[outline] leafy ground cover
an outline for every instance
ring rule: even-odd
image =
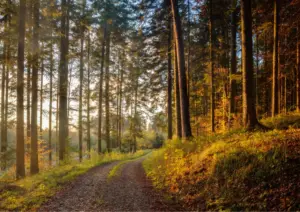
[[[170,198],[173,198],[185,205],[185,208],[192,210],[277,210],[300,210],[300,129],[290,129],[288,130],[275,130],[267,132],[256,132],[250,133],[237,131],[220,135],[199,137],[190,142],[182,142],[178,140],[169,141],[164,148],[153,152],[144,162],[144,167],[148,175],[152,180],[156,188],[161,189],[168,194]]]
[[[14,182],[6,182],[2,180],[0,188],[0,211],[5,210],[18,210],[22,211],[33,210],[37,209],[40,205],[57,192],[63,185],[72,180],[76,177],[80,175],[85,173],[92,168],[99,165],[110,162],[117,161],[127,160],[139,157],[149,152],[150,151],[138,151],[134,154],[129,153],[127,154],[123,154],[115,152],[108,154],[98,155],[96,152],[92,153],[90,160],[86,160],[81,163],[75,162],[68,164],[60,166],[54,167],[46,171],[36,175],[27,177],[24,179]]]

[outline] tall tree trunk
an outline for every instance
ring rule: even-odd
[[[99,96],[98,105],[99,103],[98,110],[98,153],[101,153],[102,151],[102,146],[101,148],[102,142],[102,119],[103,105],[102,107],[103,99],[103,81],[104,73],[105,49],[106,45],[107,29],[107,24],[105,23],[103,27],[103,37],[102,42],[101,61],[100,73],[99,90]]]
[[[297,34],[297,47],[296,45],[297,50],[296,54],[297,68],[296,73],[297,73],[296,90],[296,108],[297,112],[300,112],[300,21],[298,21]]]
[[[272,117],[273,117],[278,114],[279,110],[279,96],[278,92],[279,88],[278,81],[278,75],[279,73],[278,68],[279,61],[278,63],[279,55],[278,57],[279,42],[278,35],[279,15],[279,0],[274,0],[274,34],[273,53],[273,76],[272,95]]]
[[[124,73],[123,69],[125,69],[124,65],[125,55],[125,51],[123,50],[122,58],[121,59],[122,63],[120,73],[121,76],[119,77],[121,78],[120,81],[120,85],[119,102],[119,121],[118,125],[119,124],[118,128],[119,136],[119,146],[120,152],[122,149],[122,142],[121,144],[122,136],[122,103],[123,87]]]
[[[42,59],[41,71],[40,88],[40,125],[39,123],[40,127],[40,133],[39,131],[40,136],[40,140],[42,140],[43,136],[42,134],[43,132],[43,88],[44,84],[43,84],[44,68],[44,60]],[[43,45],[42,48],[44,48]]]
[[[50,57],[50,78],[49,99],[49,135],[48,139],[49,157],[49,164],[51,167],[52,163],[52,117],[53,109],[52,105],[53,101],[53,71],[54,67],[53,51],[53,37],[52,32],[51,32]]]
[[[68,139],[68,97],[67,99],[68,93],[68,60],[67,56],[68,54],[68,35],[69,37],[68,30],[68,9],[69,5],[67,0],[62,0],[61,3],[62,12],[61,19],[61,25],[60,56],[60,62],[59,69],[60,73],[59,80],[60,84],[59,85],[59,160],[62,161],[65,159],[66,153],[66,143]]]
[[[139,80],[138,74],[137,72],[135,78],[136,76],[135,88],[134,105],[134,124],[133,141],[133,152],[134,154],[137,150],[137,136],[138,124],[137,119],[138,121],[137,112],[137,104],[138,92],[139,84],[138,80]]]
[[[35,174],[39,172],[38,159],[38,140],[37,119],[37,113],[38,91],[38,79],[39,57],[39,0],[35,0],[37,1],[33,1],[33,44],[32,65],[32,108],[31,115],[32,113],[31,120],[31,153],[30,168],[30,172],[31,174]]]
[[[6,45],[4,42],[3,51],[3,56],[4,60],[2,66],[2,71],[1,97],[1,152],[3,156],[3,158],[1,158],[1,169],[4,170],[6,165],[5,164],[5,159],[4,155],[6,155],[6,151],[7,145],[6,141],[4,141],[5,127],[5,92],[6,88],[5,87],[6,82],[6,78],[7,60],[7,56]],[[6,24],[5,22],[5,26],[6,28]]]
[[[88,42],[87,46],[88,50],[87,55],[88,66],[87,71],[87,146],[88,156],[90,159],[91,144],[91,140],[90,123],[90,92],[91,94],[90,89],[90,50],[91,46],[90,39],[90,34],[88,34]]]
[[[174,34],[176,45],[177,54],[179,79],[180,96],[181,114],[182,136],[184,139],[191,137],[192,135],[190,123],[189,104],[189,102],[187,92],[187,84],[185,67],[184,48],[182,33],[180,16],[179,15],[178,4],[177,0],[171,0],[171,5],[172,9],[173,19]]]
[[[105,65],[105,105],[106,123],[106,140],[107,148],[108,152],[111,152],[110,129],[110,107],[110,97],[109,99],[110,83],[109,69],[110,63],[110,30],[111,29],[107,29],[106,52]],[[108,26],[106,27],[108,28]]]
[[[237,15],[236,0],[232,0],[232,7],[233,11],[231,15],[231,58],[230,77],[230,102],[229,110],[230,108],[229,114],[231,117],[231,114],[235,114],[237,111],[235,100],[235,99],[237,95],[237,83],[234,76],[236,74],[237,70],[237,57],[236,53],[237,43],[236,39],[237,31]],[[230,116],[230,118],[229,121],[231,118]]]
[[[210,66],[210,72],[211,90],[211,132],[215,132],[215,98],[214,79],[214,61],[213,42],[213,16],[212,9],[213,5],[212,0],[209,0],[209,12],[210,16],[209,20],[209,24],[210,44]]]
[[[168,102],[167,106],[168,120],[168,139],[172,139],[173,133],[173,128],[172,123],[173,119],[172,112],[172,60],[172,28],[171,23],[172,25],[172,18],[170,14],[168,17],[168,50],[167,54],[168,60],[168,83],[167,94]],[[168,4],[168,11],[170,11],[170,7]]]
[[[254,97],[255,95],[255,100],[256,114],[259,115],[258,106],[259,106],[258,95],[258,81],[259,65],[259,36],[257,32],[256,37],[256,61],[255,78],[255,92]]]
[[[176,119],[176,134],[177,138],[182,138],[182,134],[181,119],[180,98],[179,83],[179,79],[178,66],[176,50],[176,43],[174,43],[174,80],[174,93],[175,101]]]
[[[26,0],[20,0],[19,12],[18,29],[19,34],[18,37],[18,61],[17,84],[17,116],[16,139],[16,175],[17,179],[25,177],[25,163],[24,152],[25,154],[24,145],[24,57],[25,35],[25,29],[26,7]]]
[[[83,84],[84,60],[83,62],[84,56],[84,52],[83,54],[84,48],[84,25],[80,26],[81,35],[80,36],[80,50],[81,48],[80,55],[80,76],[79,83],[80,81],[79,96],[79,118],[78,122],[79,124],[78,128],[79,138],[79,160],[81,163],[82,159],[82,140],[83,136],[82,121],[82,109],[83,101],[82,103],[83,97]]]
[[[243,117],[244,125],[246,129],[251,130],[255,128],[255,126],[259,125],[256,115],[255,105],[254,86],[253,60],[252,33],[252,17],[251,0],[241,0],[241,23],[242,45],[242,58],[243,64],[242,62],[243,78]]]

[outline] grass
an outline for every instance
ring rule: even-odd
[[[23,211],[34,210],[38,209],[40,205],[53,195],[66,183],[72,180],[76,177],[87,172],[91,168],[102,164],[114,161],[118,161],[127,160],[142,156],[148,152],[142,151],[138,151],[134,154],[129,153],[125,154],[117,153],[115,152],[108,154],[99,155],[95,152],[91,154],[91,160],[86,160],[81,163],[75,162],[68,164],[52,168],[46,171],[33,176],[26,177],[26,178],[15,182],[11,182],[0,187],[0,211],[12,210],[15,211]]]
[[[153,152],[151,156],[144,161],[144,168],[156,187],[163,190],[183,204],[190,210],[300,210],[300,202],[299,194],[300,186],[300,172],[299,168],[300,160],[300,130],[294,129],[287,130],[275,130],[267,132],[259,132],[249,133],[241,131],[237,131],[220,135],[198,137],[191,142],[183,142],[179,140],[174,140],[167,143],[164,148]]]
[[[262,124],[263,124],[273,129],[283,129],[296,128],[300,128],[300,113],[296,112],[290,112],[286,114],[280,114],[273,118],[272,117],[261,120]]]

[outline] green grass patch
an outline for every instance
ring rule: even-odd
[[[83,161],[82,163],[74,162],[60,166],[52,168],[46,171],[33,176],[25,177],[27,178],[14,182],[5,183],[4,179],[0,179],[2,181],[0,189],[0,211],[11,210],[23,211],[34,210],[38,209],[40,205],[52,196],[66,183],[72,180],[76,177],[87,172],[87,171],[96,166],[106,163],[114,161],[127,160],[142,156],[149,151],[138,151],[134,154],[129,153],[125,154],[115,152],[108,154],[98,155],[95,151],[91,155],[91,159]]]

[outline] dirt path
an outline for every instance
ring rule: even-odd
[[[118,162],[104,165],[94,168],[87,173],[79,177],[59,192],[39,209],[39,211],[173,211],[180,210],[177,205],[166,203],[163,197],[158,192],[154,191],[150,181],[146,177],[142,166],[142,162],[145,158],[145,156],[135,160],[124,164],[120,170],[120,174],[110,179],[107,178],[109,172]]]

